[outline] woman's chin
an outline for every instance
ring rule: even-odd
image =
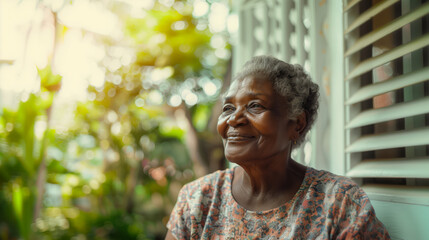
[[[232,163],[238,164],[239,165],[243,163],[247,162],[251,160],[251,157],[247,154],[242,153],[244,152],[238,153],[229,153],[225,152],[225,156],[228,161]]]

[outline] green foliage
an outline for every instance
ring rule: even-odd
[[[202,105],[202,104],[194,107],[193,112],[193,118],[192,120],[194,125],[198,130],[203,131],[207,125],[207,123],[209,119],[210,113],[212,106],[208,105]]]
[[[146,11],[145,18],[124,17],[118,8],[112,8],[112,12],[123,18],[126,39],[117,40],[107,37],[97,36],[96,40],[106,48],[106,57],[99,64],[105,74],[105,82],[101,87],[88,86],[88,100],[75,103],[72,124],[60,130],[50,125],[57,94],[61,87],[62,76],[53,74],[50,66],[38,70],[41,91],[24,96],[17,109],[2,109],[0,116],[0,239],[162,239],[166,232],[165,226],[181,186],[196,177],[193,171],[194,164],[185,144],[186,132],[174,117],[179,110],[190,113],[189,122],[208,139],[214,139],[207,127],[226,67],[226,60],[219,59],[209,64],[204,59],[215,51],[210,44],[212,34],[208,29],[198,30],[198,21],[207,21],[207,19],[194,19],[189,11],[180,12],[173,8],[163,8],[156,2],[154,9]],[[120,68],[110,69],[105,63],[111,60],[120,62],[123,56],[111,54],[109,50],[122,47],[125,41],[135,54],[135,60],[128,64],[121,64]],[[181,104],[172,104],[168,101],[173,95],[180,97]],[[68,27],[58,25],[61,37],[67,33]],[[186,94],[191,94],[197,101],[187,101]],[[192,8],[187,1],[181,1],[188,10]]]
[[[49,65],[42,69],[38,69],[38,73],[40,77],[41,83],[42,91],[56,92],[60,89],[61,85],[61,81],[62,77],[60,75],[54,74],[53,75],[52,70],[50,66]]]
[[[8,231],[11,236],[20,236],[25,239],[30,239],[31,235],[31,226],[35,206],[34,204],[38,193],[36,183],[38,175],[38,169],[42,161],[48,141],[52,139],[53,133],[50,129],[45,129],[41,140],[36,138],[35,131],[35,126],[37,121],[46,122],[52,103],[54,92],[58,90],[56,86],[61,82],[61,76],[52,75],[49,65],[43,70],[39,71],[42,91],[38,93],[31,93],[25,101],[21,101],[16,112],[8,109],[3,109],[0,124],[1,122],[0,132],[1,152],[0,156],[1,182],[0,188],[5,194],[2,199],[2,205],[7,209],[1,219],[0,225],[13,226],[17,226]]]
[[[136,64],[143,66],[152,66],[159,67],[172,66],[174,69],[174,76],[176,80],[183,80],[187,77],[191,77],[203,69],[201,62],[199,61],[209,49],[209,45],[210,37],[207,31],[197,31],[194,19],[189,15],[182,15],[175,10],[163,11],[157,11],[150,11],[146,17],[142,19],[128,19],[126,23],[126,29],[127,33],[135,42],[139,49]],[[174,29],[175,24],[180,26],[179,30]]]

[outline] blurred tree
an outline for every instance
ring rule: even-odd
[[[3,109],[0,121],[0,136],[1,141],[0,148],[0,169],[2,169],[0,177],[2,185],[1,197],[2,201],[2,217],[0,225],[9,224],[17,226],[16,232],[12,231],[11,236],[17,235],[25,239],[31,239],[31,225],[40,215],[46,175],[46,154],[48,144],[54,140],[54,133],[49,126],[50,114],[55,92],[59,90],[61,76],[52,74],[49,65],[44,69],[39,71],[41,82],[41,92],[30,94],[26,100],[20,103],[17,111],[11,111],[7,109]],[[42,130],[37,137],[35,129],[36,125],[43,125]]]
[[[40,215],[47,171],[46,166],[47,147],[54,138],[54,132],[50,127],[51,112],[55,94],[60,89],[62,77],[52,73],[51,66],[47,65],[44,69],[39,69],[38,74],[40,82],[40,88],[38,92],[25,95],[19,105],[17,111],[13,111],[6,108],[2,110],[0,121],[0,167],[2,171],[0,176],[1,190],[0,198],[2,209],[0,224],[1,237],[6,239],[18,236],[24,239],[32,239],[32,224]],[[47,25],[52,25],[54,29],[54,39],[50,59],[54,58],[59,26],[57,20],[56,12],[48,11]]]
[[[157,230],[152,229],[145,232],[157,232],[161,237],[165,232],[164,225],[175,201],[178,191],[183,184],[197,177],[225,167],[221,142],[216,133],[216,119],[220,108],[219,103],[215,103],[221,91],[222,80],[226,77],[226,84],[222,85],[227,88],[230,78],[229,61],[220,59],[214,55],[215,49],[211,45],[213,35],[207,28],[198,30],[197,26],[208,19],[198,20],[192,17],[192,11],[187,2],[178,2],[184,4],[181,9],[168,8],[156,3],[152,10],[146,11],[143,18],[130,18],[121,5],[112,7],[124,21],[128,40],[121,39],[117,42],[110,38],[102,38],[105,44],[107,54],[103,60],[106,74],[106,82],[102,87],[89,87],[89,101],[78,106],[76,114],[76,136],[89,133],[103,153],[103,174],[110,180],[103,184],[103,196],[110,196],[96,205],[103,208],[98,211],[110,214],[119,209],[135,217],[136,212],[154,221]],[[129,64],[121,64],[114,67],[109,64],[128,62],[130,52],[135,54],[134,60]],[[223,47],[227,48],[225,33],[219,33],[218,39],[225,42]],[[174,126],[175,122],[183,123],[186,131]],[[192,161],[195,175],[190,173],[189,156]],[[139,189],[143,189],[148,195],[138,195]],[[138,167],[143,165],[143,171]],[[145,229],[152,228],[144,225]]]
[[[161,93],[165,100],[164,107],[169,107],[168,112],[172,112],[179,121],[186,121],[186,143],[194,165],[194,170],[198,177],[220,169],[225,168],[222,146],[216,132],[216,119],[220,112],[220,102],[218,98],[222,81],[224,90],[229,86],[231,71],[231,60],[226,60],[216,57],[214,45],[218,42],[223,50],[230,51],[226,40],[228,35],[224,32],[215,35],[208,29],[208,18],[193,18],[192,9],[183,2],[175,8],[166,8],[159,4],[142,18],[127,18],[126,31],[134,43],[134,47],[137,51],[137,58],[134,64],[147,73],[142,77],[143,87],[149,91]]]
[[[50,67],[40,71],[41,91],[32,94],[21,102],[17,110],[3,109],[0,120],[0,239],[20,238],[57,239],[85,238],[90,239],[162,239],[166,231],[165,226],[179,190],[187,182],[200,176],[225,167],[221,141],[216,132],[216,119],[220,111],[219,94],[229,85],[231,68],[230,53],[227,33],[223,31],[211,32],[208,13],[196,16],[192,1],[154,1],[152,6],[142,9],[137,16],[130,16],[133,7],[126,1],[111,1],[105,4],[123,23],[125,38],[117,38],[81,29],[82,35],[93,37],[106,53],[99,66],[105,76],[104,84],[88,87],[88,100],[77,103],[72,126],[65,131],[56,131],[50,126],[52,111],[64,111],[60,108],[53,108],[54,94],[59,90],[61,77],[53,74]],[[68,28],[58,25],[57,15],[53,12],[58,42],[68,32]],[[199,1],[210,8],[210,3]]]

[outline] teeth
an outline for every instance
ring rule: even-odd
[[[246,140],[250,138],[250,137],[235,136],[231,136],[227,138],[230,140]]]

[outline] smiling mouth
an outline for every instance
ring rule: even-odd
[[[253,136],[249,136],[233,135],[229,135],[231,136],[227,136],[227,140],[231,142],[238,142],[247,141],[255,138]]]

